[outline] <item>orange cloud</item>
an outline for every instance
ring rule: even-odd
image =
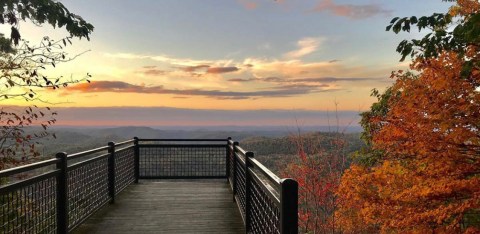
[[[151,69],[147,69],[141,72],[144,73],[142,74],[154,76],[163,75],[167,73],[166,71],[154,68],[149,68]]]
[[[207,69],[207,73],[214,74],[226,73],[238,71],[240,69],[236,67],[211,67]]]
[[[335,15],[349,18],[354,19],[362,19],[371,17],[377,15],[389,15],[392,11],[384,9],[379,5],[375,4],[353,5],[355,4],[337,4],[332,0],[321,0],[317,6],[312,10],[318,12],[322,12],[327,11]]]
[[[238,2],[242,5],[243,5],[245,9],[252,10],[256,9],[258,6],[259,5],[255,2],[247,0],[239,0]]]
[[[291,79],[276,77],[267,77],[265,78],[246,78],[248,79],[237,78],[229,79],[229,81],[238,82],[254,82],[259,81],[259,82],[282,83],[320,83],[322,84],[340,82],[359,82],[372,81],[376,81],[385,80],[382,78],[357,78],[351,77],[353,78],[344,77],[346,78],[328,77],[303,78],[297,78]]]
[[[271,98],[278,97],[289,97],[321,92],[328,92],[335,91],[337,90],[326,89],[328,90],[318,89],[319,86],[314,87],[298,86],[294,88],[292,87],[281,89],[283,88],[275,88],[268,90],[252,91],[246,92],[213,90],[193,89],[172,89],[164,88],[164,86],[153,86],[137,85],[119,81],[95,81],[90,83],[83,83],[68,87],[68,92],[64,94],[68,94],[72,91],[87,93],[105,92],[126,93],[160,94],[171,94],[179,96],[202,96],[221,100],[230,99],[236,100],[241,99]]]
[[[179,69],[186,72],[194,72],[198,70],[207,69],[211,66],[208,65],[198,65],[194,66],[190,66],[182,67]]]

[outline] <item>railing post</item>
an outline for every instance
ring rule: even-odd
[[[109,152],[108,161],[108,185],[109,193],[110,199],[111,197],[110,203],[114,203],[115,201],[115,143],[113,142],[108,142],[108,154]]]
[[[231,168],[230,161],[230,142],[232,138],[230,137],[227,138],[226,151],[226,175],[227,183],[229,182],[230,174],[230,166]]]
[[[138,137],[134,137],[134,171],[135,183],[138,183],[139,179],[139,139]]]
[[[61,152],[56,154],[56,158],[60,159],[56,165],[56,169],[60,170],[56,178],[57,182],[56,204],[57,212],[56,211],[57,219],[57,233],[62,234],[66,234],[68,231],[68,221],[69,223],[68,214],[68,183],[67,179],[68,174],[67,169],[67,153]]]
[[[298,182],[292,179],[288,178],[282,180],[281,184],[280,199],[281,205],[280,216],[281,234],[287,233],[298,234]]]
[[[245,225],[246,233],[250,233],[251,224],[251,215],[250,211],[251,203],[251,183],[252,179],[248,169],[252,167],[251,161],[250,163],[249,158],[253,158],[255,153],[251,152],[246,152],[245,163]]]
[[[232,177],[233,183],[233,201],[236,202],[235,197],[237,193],[237,178],[236,180],[237,174],[237,158],[235,152],[236,154],[236,148],[239,144],[239,142],[234,142],[233,145],[232,149],[233,165],[233,179]]]

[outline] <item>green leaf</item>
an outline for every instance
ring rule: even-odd
[[[413,24],[417,24],[418,22],[418,21],[417,17],[413,16],[411,17],[410,18],[410,22]]]
[[[398,20],[399,18],[400,17],[397,17],[393,18],[390,22],[390,24],[392,24]]]

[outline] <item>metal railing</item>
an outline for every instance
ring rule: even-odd
[[[74,229],[99,209],[109,202],[114,202],[115,196],[135,180],[134,173],[134,140],[118,143],[109,142],[108,146],[98,148],[70,155],[66,153],[57,153],[56,158],[23,166],[0,171],[0,176],[4,184],[0,189],[0,233],[65,233]]]
[[[66,233],[74,229],[105,205],[115,201],[115,196],[132,183],[138,183],[139,179],[185,179],[226,178],[233,190],[233,199],[237,203],[246,228],[247,233],[298,233],[298,185],[295,180],[279,178],[254,158],[253,153],[244,151],[238,144],[230,139],[142,139],[136,138],[120,143],[109,142],[107,146],[69,155],[65,153],[57,153],[56,158],[0,171],[0,178],[2,182],[0,189],[0,233]]]
[[[230,138],[228,141],[228,161],[227,166],[228,170],[228,180],[232,188],[234,201],[237,203],[243,219],[247,233],[298,233],[298,184],[295,180],[289,179],[281,179],[255,159],[253,153],[245,151],[240,147],[238,142],[233,142]]]
[[[226,139],[201,139],[197,140],[187,139],[137,139],[137,144],[139,148],[139,179],[190,179],[213,178],[226,178]]]

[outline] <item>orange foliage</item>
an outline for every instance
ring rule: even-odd
[[[384,152],[384,157],[379,165],[369,168],[361,166],[354,166],[345,173],[338,192],[343,202],[338,213],[346,231],[351,231],[372,228],[385,232],[404,232],[416,233],[433,232],[437,233],[480,232],[479,223],[470,224],[467,216],[474,212],[479,217],[480,201],[480,93],[477,89],[480,84],[479,68],[474,68],[469,77],[461,78],[463,59],[452,52],[444,52],[437,58],[415,61],[411,67],[421,75],[395,73],[396,81],[392,88],[392,96],[389,101],[389,110],[386,116],[370,120],[382,126],[380,130],[372,134],[373,148]]]
[[[292,140],[298,151],[298,158],[287,166],[282,172],[282,176],[293,178],[298,181],[299,187],[299,226],[302,233],[336,233],[340,228],[337,223],[335,215],[335,211],[338,205],[337,198],[335,193],[339,185],[341,176],[346,167],[345,141],[341,133],[332,133],[332,139],[328,138],[324,139],[315,135],[309,136],[295,136]]]
[[[476,12],[480,11],[480,4],[478,1],[466,0],[457,0],[457,5],[455,5],[450,8],[449,13],[453,16],[465,16],[476,13]]]
[[[465,28],[459,28],[465,35],[453,34],[469,42],[455,51],[439,51],[439,57],[424,58],[419,55],[410,66],[414,73],[400,71],[391,75],[395,80],[388,96],[382,96],[383,101],[387,100],[386,114],[366,116],[371,127],[368,132],[373,150],[383,155],[373,166],[355,165],[345,172],[337,191],[340,201],[338,212],[339,222],[346,233],[370,233],[374,232],[393,233],[480,233],[480,47],[473,29],[476,24],[466,24]],[[480,2],[471,0],[458,0],[456,5],[450,8],[449,14],[463,19],[471,19],[477,23],[480,12]]]

